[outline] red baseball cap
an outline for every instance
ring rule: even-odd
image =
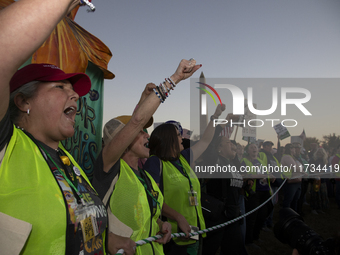
[[[22,86],[32,81],[41,81],[46,82],[66,80],[70,81],[73,87],[74,91],[78,93],[79,96],[83,96],[87,94],[91,87],[91,80],[86,74],[82,73],[66,73],[56,66],[51,64],[30,64],[18,70],[10,80],[10,93],[11,93]]]

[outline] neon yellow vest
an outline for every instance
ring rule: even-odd
[[[247,166],[251,169],[253,168],[251,168],[253,165],[251,161],[250,161],[246,158],[242,158],[241,162],[239,163],[245,162],[246,166]],[[261,165],[264,165],[262,161],[260,160],[262,159],[257,158],[258,162],[259,161]],[[257,175],[257,172],[251,171],[252,172],[248,172],[255,175],[256,173]]]
[[[201,190],[199,181],[196,175],[188,163],[182,155],[180,155],[180,161],[184,169],[190,178],[194,189],[197,193],[198,206],[190,206],[189,203],[188,191],[190,191],[190,185],[188,180],[173,164],[168,161],[162,161],[163,165],[163,176],[164,202],[179,213],[183,215],[190,225],[197,226],[198,219],[197,218],[197,214],[199,219],[200,229],[205,229],[205,224],[202,212],[201,203]],[[195,243],[195,240],[184,241],[179,238],[173,238],[176,244],[181,245],[186,245],[190,244]],[[170,219],[167,220],[171,223],[173,233],[177,233],[178,229],[177,222]],[[202,236],[205,237],[206,233]]]
[[[263,163],[264,166],[267,166],[268,165],[267,156],[264,152],[259,152],[259,158]],[[280,164],[277,159],[273,156],[273,157],[277,164],[277,166],[280,166]]]
[[[253,166],[252,162],[250,162],[247,158],[243,158],[241,161],[241,163],[244,162],[245,162],[245,163],[248,167],[252,167]],[[270,181],[269,176],[267,179],[267,184],[268,182],[270,194],[272,194],[271,184]],[[255,191],[256,191],[256,181],[255,181],[252,187],[252,190]],[[257,159],[261,164],[262,165],[266,165],[262,162],[260,158],[257,158]],[[274,159],[276,160],[275,157]]]
[[[14,127],[12,136],[5,153],[0,169],[0,211],[11,216],[32,224],[32,231],[21,253],[22,254],[65,254],[66,244],[66,235],[67,217],[66,208],[63,195],[46,161],[42,155],[39,149],[31,139],[22,131]],[[89,183],[88,179],[79,166],[68,152],[64,150],[60,142],[59,146],[71,160],[74,165],[80,169],[83,178]]]
[[[159,227],[157,221],[160,215],[160,210],[157,205],[157,211],[151,219],[151,214],[147,194],[144,187],[128,164],[122,159],[120,159],[120,171],[119,178],[115,186],[115,188],[110,199],[110,207],[113,214],[123,223],[132,228],[133,232],[132,236],[130,238],[134,241],[138,241],[147,237],[156,235],[159,231]],[[152,244],[147,244],[137,247],[135,254],[142,255],[163,254],[163,245],[152,241]],[[158,192],[158,201],[162,207],[163,201],[163,197],[157,185],[149,174],[146,173],[151,182],[154,191]]]
[[[260,152],[259,154],[259,158],[263,163],[264,166],[267,166],[268,165],[267,156],[264,152]],[[290,178],[291,177],[291,173],[287,173],[283,172],[282,174],[281,172],[281,178],[284,179],[284,175],[286,178]],[[273,157],[277,164],[277,166],[280,166],[281,165],[275,157],[273,155]]]

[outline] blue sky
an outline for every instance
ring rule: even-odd
[[[340,67],[340,2],[333,0],[326,1],[312,0],[295,1],[291,0],[279,1],[260,0],[250,1],[178,1],[134,1],[92,0],[97,10],[93,13],[87,13],[85,7],[80,8],[75,21],[102,41],[111,49],[113,56],[107,68],[117,76],[114,80],[105,80],[104,115],[104,123],[113,117],[125,114],[131,114],[145,85],[150,81],[158,84],[173,73],[182,58],[194,58],[204,66],[193,77],[198,78],[202,70],[207,78],[338,78]],[[331,114],[337,115],[339,87],[312,87],[313,111],[313,120],[304,126],[307,136],[315,136],[319,138],[330,133],[338,133],[339,120]],[[185,128],[190,126],[190,80],[181,83],[154,115],[155,122],[160,122],[172,119],[179,120]],[[259,139],[276,140],[275,132],[271,129],[265,131]],[[300,135],[302,129],[290,130],[292,135]],[[225,112],[231,112],[230,108]]]

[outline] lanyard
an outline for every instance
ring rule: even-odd
[[[82,194],[79,191],[76,187],[72,182],[59,167],[54,161],[48,152],[42,147],[44,146],[39,146],[45,153],[46,155],[57,168],[59,172],[67,182],[74,191],[75,191],[79,198],[82,204],[85,205]],[[74,172],[72,169],[73,175],[74,177]],[[74,179],[76,180],[76,176]]]
[[[145,182],[144,178],[143,178],[139,176],[135,173],[136,177],[140,180],[145,189],[147,193],[158,206],[161,212],[161,209],[159,201],[156,199],[155,198],[148,189],[147,186],[146,182]],[[138,167],[139,171],[143,173],[143,170]]]
[[[70,186],[76,193],[77,197],[77,201],[79,202],[79,200],[81,201],[82,205],[85,205],[85,202],[82,195],[76,187],[72,182],[59,167],[54,161],[50,155],[45,149],[30,133],[26,132],[24,133],[30,137],[32,141],[34,141],[39,148],[43,150],[45,154],[51,161],[58,170],[59,172],[67,182]],[[74,179],[77,186],[76,176]],[[74,177],[74,172],[72,168],[73,175]],[[66,171],[67,173],[67,170]]]
[[[187,172],[186,171],[186,170],[183,165],[177,162],[174,162],[183,169],[183,173],[186,178],[188,179],[190,186],[191,191],[193,191],[193,186],[190,178]],[[178,170],[177,167],[176,169]]]
[[[61,150],[58,150],[58,154],[62,155],[60,156],[61,160],[65,166],[66,166],[66,165],[71,167],[71,169],[73,169],[74,165],[73,164],[66,154]],[[73,178],[70,177],[69,171],[66,170],[64,171],[68,179],[71,180],[75,187],[79,186],[78,185],[78,182],[74,170],[72,170],[72,175]],[[62,157],[66,157],[68,162],[68,163],[69,164],[65,163],[64,159],[62,159]]]

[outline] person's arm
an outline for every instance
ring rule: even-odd
[[[192,157],[192,162],[195,162],[206,149],[210,143],[213,137],[215,132],[213,124],[214,121],[210,121],[201,138],[196,144],[191,147],[193,158]],[[224,105],[219,104],[217,107],[213,116],[217,119],[225,109],[225,105],[223,104]]]
[[[276,157],[278,161],[279,162],[280,162],[282,157],[281,154],[282,156],[281,150],[280,139],[278,134],[277,136],[278,139],[277,144],[277,149],[276,156],[278,157]]]
[[[141,97],[139,101],[136,106],[135,110],[137,109],[139,105],[141,105],[144,100],[152,93],[154,93],[153,90],[157,86],[153,83],[148,83],[145,88],[141,95]]]
[[[186,235],[186,236],[184,237],[189,238],[189,234],[191,231],[189,224],[183,215],[179,213],[170,207],[165,203],[163,203],[162,212],[163,215],[168,218],[177,222],[178,226]],[[176,232],[178,230],[172,230]]]
[[[104,170],[106,172],[114,165],[121,156],[126,149],[133,141],[137,137],[138,133],[142,130],[144,126],[160,105],[160,100],[155,93],[151,93],[139,106],[135,111],[132,116],[130,121],[126,124],[122,130],[118,132],[116,136],[112,139],[108,145],[104,146],[103,150],[103,154]],[[189,77],[197,70],[202,66],[200,65],[195,65],[196,61],[194,60],[182,60],[174,74],[170,78],[177,84],[181,81]],[[169,90],[172,86],[166,81],[166,86]]]
[[[79,4],[80,0],[60,0],[56,1],[36,0],[20,0],[8,6],[0,12],[0,56],[1,60],[0,67],[0,120],[4,117],[8,108],[10,91],[9,84],[11,78],[17,70],[41,45],[48,37],[59,22],[68,12],[72,8]]]

